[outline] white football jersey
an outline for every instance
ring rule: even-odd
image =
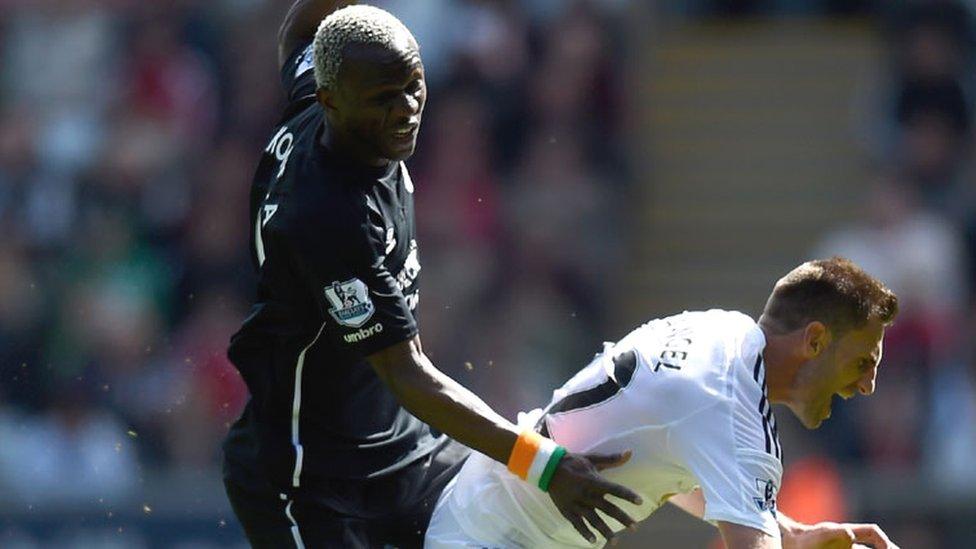
[[[643,520],[675,494],[701,487],[706,503],[704,518],[710,522],[727,521],[759,529],[774,537],[780,536],[775,516],[775,498],[782,478],[781,449],[766,392],[762,351],[765,346],[764,334],[752,319],[738,312],[712,310],[705,312],[690,312],[646,323],[615,344],[606,344],[604,351],[553,394],[552,402],[545,409],[519,415],[520,426],[533,426],[574,453],[613,453],[631,449],[633,456],[625,465],[603,471],[604,476],[639,493],[645,502],[640,507],[613,498],[634,520]],[[440,498],[427,537],[427,547],[451,546],[459,539],[491,547],[591,547],[558,511],[547,494],[508,472],[505,465],[474,452]],[[615,520],[604,517],[610,527],[623,529]]]

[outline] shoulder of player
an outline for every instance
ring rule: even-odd
[[[279,218],[273,230],[291,241],[297,253],[317,255],[325,253],[339,254],[349,258],[356,257],[370,259],[376,236],[370,233],[378,231],[374,212],[368,206],[362,190],[350,185],[305,185],[281,199]]]
[[[748,361],[755,357],[757,350],[764,345],[764,338],[755,321],[749,316],[737,311],[713,309],[704,313],[705,320],[699,333],[702,338],[701,345],[708,354],[713,362],[723,364],[728,368],[740,367],[744,361]],[[720,370],[716,370],[716,374],[725,374]]]
[[[735,405],[736,393],[733,389],[739,378],[738,374],[742,368],[743,341],[752,337],[754,322],[747,316],[733,311],[712,310],[696,312],[688,312],[647,326],[647,332],[635,331],[633,346],[638,350],[643,362],[655,372],[662,372],[669,368],[673,369],[677,375],[666,376],[670,389],[684,395],[690,411],[709,403],[722,401],[727,403],[726,409],[731,410]]]
[[[314,240],[329,239],[352,239],[357,236],[366,234],[367,229],[371,222],[371,214],[362,193],[353,188],[339,185],[306,185],[282,198],[282,206],[285,210],[280,229],[289,233],[306,236]]]
[[[288,180],[282,187],[279,200],[287,215],[289,229],[303,232],[310,231],[314,234],[333,234],[347,236],[361,230],[363,225],[369,221],[370,211],[364,187],[341,181],[342,175],[326,165],[320,150],[314,140],[303,139],[290,160],[284,177]]]

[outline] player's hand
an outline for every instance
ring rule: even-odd
[[[560,462],[550,484],[548,492],[558,510],[576,529],[587,540],[592,543],[596,543],[596,537],[586,524],[597,530],[609,541],[613,538],[613,531],[599,515],[597,509],[616,520],[624,526],[630,528],[636,527],[636,522],[618,507],[605,498],[608,494],[639,505],[643,502],[639,495],[624,487],[610,482],[600,475],[599,471],[624,464],[631,456],[631,451],[608,455],[596,454],[579,454],[567,453]]]
[[[826,522],[821,522],[804,528],[783,539],[783,549],[849,549],[853,547],[871,547],[875,549],[898,549],[897,545],[890,541],[885,533],[876,524],[861,524]]]

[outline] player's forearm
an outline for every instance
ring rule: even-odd
[[[279,58],[279,65],[283,64],[292,51],[299,45],[312,39],[322,20],[334,11],[347,5],[356,4],[357,0],[297,0],[288,11],[278,32]]]
[[[669,498],[669,502],[695,517],[700,519],[704,517],[705,503],[704,495],[700,488],[696,488],[693,492],[677,494]],[[777,521],[781,530],[782,546],[786,549],[790,548],[789,542],[803,525],[781,513],[777,513]],[[747,529],[738,533],[734,536],[745,536],[746,540],[735,540],[734,544],[740,544],[744,547],[754,547],[749,544],[760,544],[756,547],[779,546],[766,536],[759,535]],[[730,549],[734,546],[726,540],[727,545]]]
[[[507,461],[518,436],[518,428],[501,416],[476,395],[435,367],[417,345],[411,344],[411,364],[377,369],[384,381],[404,408],[423,421],[458,441],[503,463]]]
[[[749,527],[722,521],[718,521],[718,528],[725,544],[728,549],[783,549],[781,541],[759,530]]]
[[[778,510],[776,516],[777,521],[784,543],[802,531],[807,525],[796,521],[788,516],[783,512]]]

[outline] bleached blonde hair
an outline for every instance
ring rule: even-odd
[[[374,44],[387,48],[394,49],[405,36],[414,41],[412,34],[400,20],[390,13],[377,7],[365,5],[351,5],[335,11],[324,19],[319,26],[315,35],[313,45],[314,72],[317,88],[334,89],[343,60],[343,51],[348,44]]]

